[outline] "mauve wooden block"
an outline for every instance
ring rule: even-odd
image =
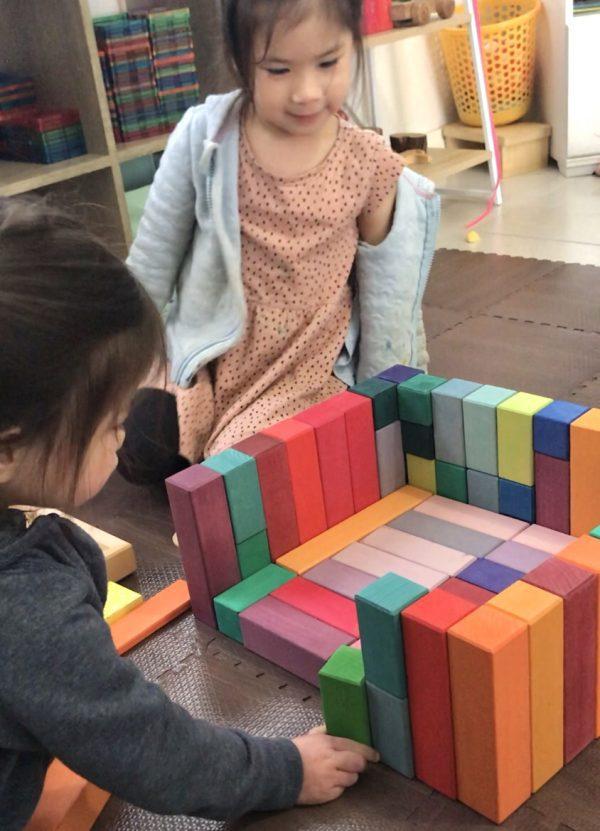
[[[250,650],[318,687],[318,672],[335,650],[343,644],[349,645],[356,641],[354,637],[314,618],[271,596],[267,596],[241,613],[239,617],[244,646]]]
[[[357,592],[377,579],[374,575],[366,573],[330,558],[305,572],[303,576],[308,580],[337,592],[346,597],[353,600]]]
[[[547,552],[537,549],[512,541],[507,541],[487,555],[486,559],[526,573],[534,569],[546,560],[552,555]]]
[[[553,457],[536,452],[534,456],[536,512],[536,520],[537,524],[566,534],[570,534],[570,474],[569,461]]]

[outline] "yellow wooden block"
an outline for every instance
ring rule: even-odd
[[[407,478],[410,485],[429,491],[433,494],[437,493],[436,473],[435,466],[435,460],[430,460],[407,453],[406,458]]]
[[[521,581],[518,581],[488,601],[488,604],[515,617],[528,625],[530,672],[532,778],[532,792],[536,791],[561,769],[564,762],[563,739],[563,724],[564,684],[563,669],[564,641],[563,600],[555,595]]]
[[[277,559],[277,564],[294,572],[301,574],[326,559],[400,515],[410,510],[430,496],[429,492],[409,486],[405,486],[378,501]]]
[[[118,620],[134,608],[142,604],[143,598],[140,594],[117,583],[110,581],[108,583],[107,599],[104,608],[104,618],[107,623],[111,624]]]
[[[533,422],[534,414],[552,402],[552,399],[522,392],[518,392],[497,406],[498,467],[498,473],[500,477],[529,486],[534,485]]]

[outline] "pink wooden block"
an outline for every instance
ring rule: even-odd
[[[418,505],[413,510],[432,516],[505,540],[510,539],[527,527],[526,522],[502,515],[474,506],[436,495],[431,497]]]
[[[455,575],[474,561],[475,557],[402,531],[388,526],[382,526],[362,539],[363,543],[427,567],[443,572],[448,575]]]
[[[329,558],[304,573],[304,578],[337,592],[346,597],[353,600],[357,592],[374,581],[376,576],[358,570],[333,559]]]
[[[553,554],[557,553],[573,542],[576,538],[537,524],[533,524],[515,536],[513,541],[519,543]]]
[[[421,565],[361,543],[353,543],[334,557],[334,560],[380,577],[388,573],[394,573],[404,577],[430,590],[445,582],[447,575],[441,572]]]

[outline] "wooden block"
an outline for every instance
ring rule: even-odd
[[[478,606],[485,604],[490,599],[494,596],[494,593],[475,585],[468,583],[457,578],[450,578],[441,585],[440,590],[447,592],[473,603]]]
[[[371,737],[363,658],[360,650],[343,644],[331,656],[319,672],[319,682],[323,714],[328,734],[348,738],[366,745],[371,745]]]
[[[344,548],[353,542],[369,533],[376,528],[388,522],[406,511],[410,510],[430,494],[418,489],[407,486],[387,496],[336,526],[329,529],[318,537],[300,546],[295,550],[278,559],[278,564],[292,571],[301,574]]]
[[[397,364],[378,374],[378,378],[390,381],[397,385],[419,374],[423,374],[423,370],[417,369],[413,367]]]
[[[312,582],[336,592],[343,596],[353,600],[357,592],[375,580],[375,576],[346,565],[332,558],[330,558],[305,572],[303,576]]]
[[[524,577],[525,582],[561,597],[564,602],[564,759],[567,764],[592,741],[596,733],[597,636],[598,602],[597,577],[586,570],[553,556]]]
[[[521,581],[517,582],[490,600],[489,605],[512,616],[528,625],[529,651],[531,738],[532,779],[532,791],[536,792],[563,767],[563,731],[564,679],[563,675],[564,653],[564,624],[563,601],[558,597]]]
[[[498,538],[415,511],[411,511],[387,523],[392,527],[404,532],[448,547],[475,557],[484,557],[504,542]]]
[[[364,662],[366,680],[374,684],[381,689],[399,698],[405,699],[407,695],[407,686],[403,652],[403,641],[400,614],[402,610],[428,592],[426,588],[392,573],[388,573],[359,592],[356,597],[362,653]]]
[[[243,542],[266,528],[266,521],[263,508],[256,463],[253,458],[233,448],[229,448],[214,456],[208,458],[200,465],[215,471],[223,476],[233,531],[236,543]]]
[[[571,535],[580,536],[596,526],[600,517],[600,488],[598,488],[598,472],[600,468],[600,409],[594,407],[570,424],[571,458],[570,462],[571,478]]]
[[[178,580],[173,583],[150,598],[116,622],[111,625],[111,633],[116,650],[122,655],[138,644],[150,635],[176,618],[191,607],[190,595],[188,585],[185,580]]]
[[[536,520],[538,524],[566,534],[570,532],[570,468],[568,460],[557,458],[537,452],[534,452],[535,485],[535,510]]]
[[[521,531],[513,537],[513,542],[529,546],[552,554],[556,554],[572,543],[577,538],[536,524],[532,524]]]
[[[65,766],[55,758],[49,766],[45,778],[43,790],[33,815],[25,827],[24,831],[90,831],[110,797],[109,793],[88,782]]]
[[[415,771],[417,778],[452,799],[456,799],[456,772],[454,756],[454,737],[448,656],[447,633],[449,628],[476,609],[478,604],[437,588],[402,611],[401,616],[408,687],[408,693]]]
[[[268,595],[277,587],[294,578],[293,573],[275,564],[271,563],[260,571],[245,579],[214,598],[215,613],[219,630],[231,638],[242,642],[242,632],[240,626],[240,613]]]
[[[380,492],[382,497],[386,496],[406,484],[406,472],[400,423],[399,421],[395,421],[380,429],[375,431],[375,435]]]
[[[265,518],[268,541],[272,560],[297,547],[300,543],[296,517],[296,512],[286,448],[282,441],[269,434],[260,433],[237,443],[234,448],[255,459]]]
[[[526,545],[521,544],[512,540],[503,543],[489,554],[486,559],[509,567],[522,572],[527,573],[535,568],[551,556],[548,552],[539,550]]]
[[[446,546],[411,534],[390,526],[383,526],[362,539],[362,543],[398,556],[416,563],[449,575],[454,575],[474,561],[474,557]]]
[[[407,478],[410,485],[427,491],[431,494],[436,492],[435,461],[426,459],[410,454],[406,454],[406,460]]]
[[[481,385],[473,382],[460,379],[452,379],[432,390],[433,422],[436,452],[435,456],[439,461],[446,462],[465,468],[466,464],[463,418],[463,399],[477,390]]]
[[[240,580],[240,572],[223,476],[203,465],[193,465],[166,479],[166,487],[184,569],[190,593],[194,615],[209,626],[216,628],[212,598]]]
[[[469,504],[495,513],[499,513],[499,477],[484,473],[475,470],[467,469],[467,484],[468,500]]]
[[[354,514],[380,499],[379,479],[372,408],[369,400],[362,396],[346,391],[332,397],[328,401],[331,407],[343,412],[345,419],[354,509]]]
[[[325,588],[302,577],[298,576],[271,592],[271,596],[307,614],[357,638],[359,637],[358,623],[355,604],[350,600],[335,591]]]
[[[408,778],[413,778],[414,774],[410,720],[407,700],[396,697],[367,680],[366,684],[373,746],[378,750],[382,762]]]
[[[436,454],[435,450],[433,426],[426,426],[406,421],[401,421],[401,427],[402,441],[404,452],[425,459],[434,459]]]
[[[501,478],[499,478],[499,505],[500,513],[509,516],[529,522],[535,522],[535,488],[531,486],[527,486],[520,483]]]
[[[471,469],[497,477],[498,473],[497,440],[497,416],[496,409],[498,405],[515,394],[516,391],[488,385],[483,385],[463,398],[463,410],[466,466]]]
[[[556,400],[536,413],[533,420],[533,435],[534,451],[549,456],[567,461],[570,457],[570,424],[586,412],[590,408],[569,402]]]
[[[549,124],[529,122],[519,122],[496,128],[502,167],[503,178],[519,175],[547,167],[548,162],[551,128]],[[468,126],[455,122],[442,128],[443,134],[447,148],[470,148],[476,145],[484,145],[482,128]]]
[[[125,587],[109,580],[107,588],[107,597],[103,612],[104,619],[110,625],[138,606],[144,601],[142,595]]]
[[[266,596],[240,613],[239,618],[241,637],[245,647],[315,686],[319,686],[318,675],[319,671],[328,658],[343,644],[349,645],[354,640],[353,636],[332,627],[270,596]]]
[[[600,525],[598,525],[590,531],[590,535],[594,537],[595,538],[600,539]]]
[[[236,545],[237,556],[241,577],[243,579],[259,571],[271,562],[271,555],[267,536],[267,532],[263,530],[252,537]]]
[[[376,576],[381,577],[389,573],[394,574],[423,586],[430,590],[444,583],[447,578],[445,573],[422,565],[361,543],[353,543],[334,557],[336,561]]]
[[[414,507],[417,511],[457,524],[461,524],[466,527],[505,540],[512,538],[526,527],[526,523],[522,521],[500,515],[471,505],[467,505],[439,496],[433,496]]]
[[[600,540],[592,536],[584,535],[557,554],[558,557],[596,575],[600,575]],[[597,654],[596,661],[597,671],[596,694],[596,738],[600,738],[600,580],[596,580],[599,594],[598,599],[597,644]]]
[[[531,792],[531,735],[528,631],[526,624],[487,605],[480,607],[449,629],[448,639],[458,792],[459,800],[496,823],[502,822],[528,798]]]
[[[533,454],[533,416],[541,409],[551,403],[553,399],[521,392],[517,393],[499,404],[497,408],[498,464],[498,476],[531,487],[534,483]]]
[[[445,379],[431,375],[420,374],[412,377],[397,386],[398,404],[398,413],[401,421],[408,421],[427,426],[433,425],[433,415],[431,397],[432,390],[445,383]]]
[[[294,420],[311,425],[315,432],[325,509],[328,527],[332,527],[346,519],[354,513],[351,476],[344,414],[331,408],[326,400],[294,416]]]
[[[279,439],[285,443],[296,511],[296,516],[300,545],[326,530],[327,524],[315,434],[313,428],[306,424],[292,419],[287,419],[262,431],[266,434]]]
[[[351,392],[367,398],[371,401],[374,425],[375,430],[381,429],[398,420],[398,409],[396,387],[396,383],[374,376],[350,387]]]
[[[503,590],[518,580],[523,576],[523,572],[492,561],[488,558],[483,559],[478,559],[468,566],[458,575],[459,579],[468,582],[485,589],[495,594]]]
[[[467,472],[466,468],[436,459],[435,463],[436,485],[437,493],[442,496],[466,503],[468,502]]]

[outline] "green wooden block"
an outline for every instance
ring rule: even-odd
[[[432,426],[426,426],[412,422],[402,421],[401,424],[402,446],[405,453],[420,457],[426,459],[434,459],[436,455],[434,439],[434,430]]]
[[[408,484],[421,489],[429,491],[433,494],[437,493],[435,460],[431,460],[410,454],[406,454],[406,467]]]
[[[246,540],[236,545],[237,555],[241,575],[243,579],[259,571],[263,568],[271,563],[270,551],[266,532],[264,530]]]
[[[496,409],[498,405],[515,394],[514,390],[489,385],[485,385],[463,398],[463,410],[466,463],[467,468],[494,476],[498,475],[497,442],[497,416]]]
[[[233,530],[236,543],[244,542],[266,528],[266,522],[262,503],[262,499],[255,459],[237,450],[231,448],[205,460],[202,464],[223,475]]]
[[[219,595],[214,598],[215,613],[219,630],[228,636],[242,643],[243,642],[239,620],[239,614],[252,605],[265,597],[277,588],[295,577],[294,573],[272,563]]]
[[[361,650],[343,644],[332,655],[319,672],[319,678],[322,706],[327,732],[331,735],[348,738],[367,745],[371,745],[371,737],[364,667]]]
[[[385,575],[362,589],[356,596],[357,609],[366,680],[397,697],[406,699],[407,691],[400,612],[428,592],[426,588],[391,572]]]
[[[468,502],[467,472],[466,468],[447,462],[436,460],[435,465],[437,494],[449,498],[466,503]]]
[[[414,778],[414,768],[412,738],[408,703],[407,699],[400,699],[379,688],[373,684],[367,681],[367,693],[373,745],[380,754],[382,762],[408,778]]]
[[[397,386],[398,412],[401,420],[429,426],[433,424],[433,415],[431,395],[432,390],[445,383],[446,379],[432,375],[420,374],[411,378]]]
[[[398,403],[395,383],[375,377],[365,380],[351,387],[349,391],[371,398],[373,409],[374,425],[375,431],[390,424],[398,419]]]
[[[600,524],[590,531],[590,535],[599,539],[600,539]]]

